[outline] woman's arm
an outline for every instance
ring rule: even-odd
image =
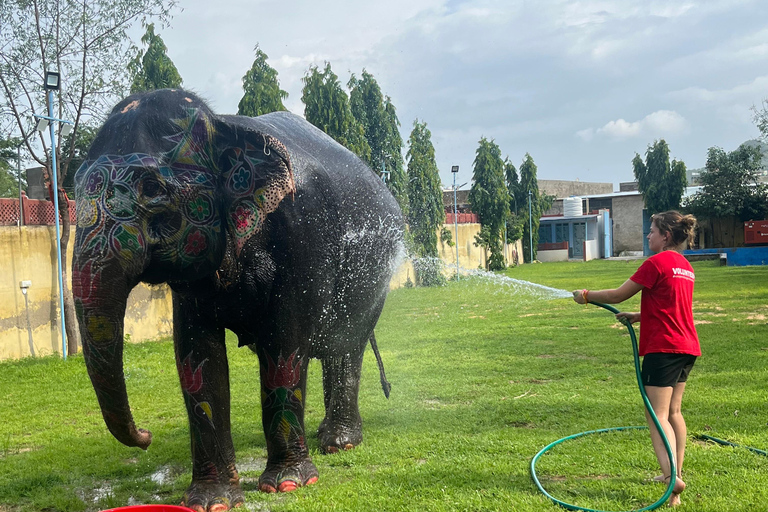
[[[573,290],[573,300],[580,304],[585,304],[585,294],[587,301],[609,304],[616,304],[624,301],[630,298],[643,289],[643,286],[629,279],[618,288],[602,290],[585,290]]]

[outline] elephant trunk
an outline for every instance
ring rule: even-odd
[[[96,259],[81,255],[76,250],[72,273],[73,290],[87,370],[99,402],[104,420],[109,430],[117,440],[129,447],[148,448],[152,438],[150,431],[137,428],[133,420],[128,400],[123,369],[124,318],[128,295],[133,287],[119,263],[103,263]]]

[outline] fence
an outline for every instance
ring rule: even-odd
[[[23,217],[23,225],[53,225],[55,217],[54,212],[54,203],[47,200],[28,199],[23,193],[21,210]],[[19,198],[0,198],[0,225],[19,225]],[[76,224],[76,218],[75,201],[69,200],[69,213],[70,221],[72,225]]]
[[[479,215],[475,213],[460,213],[456,214],[452,213],[446,213],[446,217],[445,224],[452,224],[456,223],[460,224],[479,223]],[[453,221],[455,216],[457,217],[457,222]]]

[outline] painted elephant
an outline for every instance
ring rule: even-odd
[[[298,116],[283,112],[253,118],[215,115],[198,96],[182,90],[160,90],[128,97],[114,108],[90,148],[88,159],[76,173],[77,226],[73,274],[73,287],[87,368],[109,431],[123,444],[147,449],[153,436],[134,424],[126,392],[122,361],[124,316],[128,294],[137,283],[168,283],[173,293],[173,318],[176,361],[190,426],[193,476],[182,503],[199,510],[225,510],[243,502],[230,428],[230,396],[225,327],[259,356],[263,425],[269,457],[258,487],[265,492],[288,491],[317,481],[318,473],[308,454],[304,416],[307,368],[310,357],[322,360],[325,416],[318,429],[321,450],[328,452],[351,448],[363,441],[358,396],[363,353],[369,338],[376,352],[373,334],[402,245],[403,220],[398,206],[382,181],[358,158]]]

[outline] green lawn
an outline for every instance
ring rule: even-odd
[[[390,294],[376,334],[393,391],[388,401],[381,392],[374,357],[367,352],[360,398],[364,425],[364,443],[352,452],[322,456],[313,437],[309,444],[321,475],[318,484],[284,495],[263,495],[254,489],[266,456],[260,417],[256,356],[228,340],[231,364],[233,432],[249,510],[364,511],[560,510],[536,490],[528,472],[531,458],[545,445],[564,436],[598,428],[644,424],[643,409],[634,374],[628,331],[602,308],[578,306],[569,299],[542,299],[501,281],[472,278],[431,289],[399,289]],[[152,430],[155,440],[147,452],[122,446],[106,431],[81,357],[33,359],[0,363],[0,512],[98,510],[135,503],[176,503],[191,479],[187,426],[170,341],[126,346],[125,361],[128,389],[137,426]],[[714,511],[765,510],[768,502],[768,459],[745,450],[702,443],[694,435],[702,433],[766,450],[768,442],[768,267],[719,267],[713,262],[694,263],[697,279],[694,308],[703,354],[692,373],[683,406],[689,429],[689,444],[683,474],[688,486],[679,510]],[[584,437],[559,446],[541,459],[537,467],[542,484],[557,498],[586,507],[610,510],[638,509],[659,499],[665,487],[647,481],[659,472],[646,430]],[[508,270],[506,276],[562,289],[616,287],[631,275],[640,261],[531,264]],[[309,370],[307,429],[313,433],[323,416],[320,364],[314,361]],[[618,308],[637,311],[639,296]]]

